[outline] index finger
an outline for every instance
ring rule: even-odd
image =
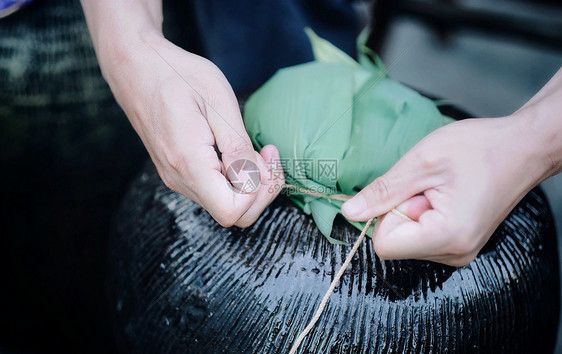
[[[211,169],[202,171],[195,176],[197,188],[196,194],[202,205],[218,223],[225,227],[229,227],[233,225],[248,211],[255,199],[255,194],[245,193],[233,187],[223,174],[214,169]]]
[[[213,101],[205,102],[205,110],[204,114],[215,139],[216,144],[221,154],[221,158],[226,169],[228,169],[233,162],[240,160],[246,160],[257,166],[256,152],[245,129],[237,99],[227,82],[225,82],[226,87],[213,94],[220,98]]]

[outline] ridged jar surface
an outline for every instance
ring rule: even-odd
[[[163,186],[152,166],[148,166],[131,188],[118,215],[112,241],[109,271],[110,295],[120,331],[130,349],[143,352],[232,353],[286,353],[309,321],[360,232],[341,219],[337,219],[332,236],[347,241],[350,245],[332,245],[320,234],[311,218],[283,197],[278,198],[249,229],[221,228],[202,207]],[[423,261],[381,261],[373,251],[370,240],[363,243],[337,287],[317,325],[304,341],[299,353],[316,353],[548,352],[552,350],[556,336],[559,307],[558,257],[552,218],[544,196],[538,188],[528,194],[500,226],[475,261],[462,268],[454,268]]]

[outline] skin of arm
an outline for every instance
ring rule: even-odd
[[[378,216],[372,239],[375,251],[382,259],[417,259],[433,261],[459,267],[467,264],[474,259],[497,227],[527,192],[546,179],[562,171],[562,70],[559,70],[543,89],[519,110],[507,117],[482,119],[471,119],[455,122],[435,131],[422,140],[400,159],[388,172],[371,183],[343,206],[342,212],[349,220],[362,221]],[[388,211],[395,208],[414,219],[409,221]]]
[[[83,8],[101,70],[115,97],[143,142],[162,179],[167,186],[201,205],[223,226],[247,227],[254,222],[265,208],[278,195],[269,191],[280,191],[284,181],[281,177],[274,180],[268,179],[268,165],[264,162],[280,158],[275,146],[265,146],[259,154],[254,150],[244,127],[237,100],[228,82],[220,70],[208,60],[183,50],[165,39],[162,33],[162,0],[115,1],[111,0],[81,0]],[[241,159],[249,161],[260,170],[260,184],[257,189],[239,190],[232,187],[231,178],[251,178],[244,170],[235,177],[225,172],[233,162]],[[282,175],[282,171],[271,171],[277,175]],[[222,153],[220,159],[215,147]]]
[[[279,159],[276,147],[266,146],[259,154],[253,150],[244,128],[232,89],[218,68],[205,59],[182,50],[165,39],[162,34],[162,6],[160,0],[128,1],[96,0],[81,0],[102,73],[133,126],[141,138],[166,185],[203,206],[223,226],[237,225],[242,227],[250,225],[277,195],[268,192],[272,184],[283,184],[284,180],[267,181],[265,161]],[[415,146],[386,174],[378,178],[351,200],[344,204],[343,213],[350,220],[362,221],[379,216],[373,236],[374,250],[384,259],[423,259],[461,267],[475,258],[492,233],[522,197],[537,184],[560,171],[562,167],[562,74],[560,70],[551,81],[522,108],[510,116],[490,119],[475,119],[456,122],[435,131]],[[236,159],[246,159],[256,163],[261,173],[261,187],[253,193],[234,192],[224,171]],[[416,221],[407,221],[389,212],[395,206]],[[215,154],[214,145],[222,152],[222,160]]]

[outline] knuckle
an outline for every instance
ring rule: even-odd
[[[189,191],[196,194],[197,189],[194,185],[195,181],[188,173],[188,163],[183,155],[172,149],[166,149],[163,153],[163,157],[160,164],[164,165],[157,169],[162,180],[167,187],[176,192],[184,194],[185,191]]]
[[[171,178],[168,174],[159,172],[159,174],[161,178],[162,181],[166,187],[173,191],[178,192],[178,186],[173,182],[173,178]]]
[[[202,58],[204,60],[205,72],[205,78],[203,84],[207,86],[207,88],[212,89],[211,91],[217,90],[221,93],[232,92],[232,88],[222,70],[214,63],[208,59]]]
[[[194,185],[195,181],[193,175],[189,173],[189,164],[185,156],[179,152],[175,149],[169,149],[164,153],[164,157],[169,169],[170,173],[177,176],[177,180],[181,181],[181,185],[196,194],[197,190]]]
[[[455,258],[445,263],[446,264],[458,268],[463,267],[467,265],[473,261],[476,257],[476,254],[471,254],[464,256]]]
[[[165,159],[167,163],[173,171],[174,171],[181,174],[185,169],[186,164],[185,160],[182,155],[178,153],[173,150],[168,150],[165,154]]]
[[[221,217],[215,217],[215,220],[223,227],[227,228],[231,227],[235,225],[235,221],[231,219],[229,219],[223,216],[219,216]]]
[[[374,200],[384,202],[390,200],[391,195],[388,182],[386,176],[381,176],[374,180],[370,187],[365,189],[367,194],[367,200]]]
[[[224,146],[225,151],[222,152],[234,158],[244,156],[250,149],[251,151],[251,146],[248,141],[247,141],[242,137],[235,134],[231,134],[226,136]]]
[[[215,219],[221,226],[226,227],[230,227],[234,226],[238,222],[240,218],[240,214],[239,211],[233,208],[231,208],[227,209],[219,210],[214,217]]]
[[[216,64],[211,61],[207,61],[208,67],[207,65],[208,73],[215,81],[219,85],[224,89],[229,89],[230,87],[226,78],[224,74],[221,70]]]
[[[168,172],[168,169],[160,163],[155,163],[155,164],[157,172],[161,180],[167,188],[176,192],[177,192],[178,187],[174,181],[174,180]]]
[[[419,152],[416,156],[416,160],[419,161],[419,168],[427,173],[434,174],[442,173],[447,170],[447,166],[450,166],[452,161],[450,157],[453,154],[448,154],[444,157],[441,151],[435,152],[432,151],[424,153]]]
[[[473,253],[475,248],[475,242],[473,238],[468,235],[459,235],[451,244],[450,248],[449,253],[459,258],[463,258]]]
[[[432,170],[436,163],[435,157],[431,154],[425,153],[426,154],[421,153],[417,153],[416,160],[419,161],[420,167],[421,169],[426,171],[431,170]]]
[[[245,228],[249,227],[253,224],[253,220],[245,219],[240,219],[233,225],[241,228]]]
[[[202,75],[198,75],[195,79],[198,87],[203,88],[203,92],[210,103],[220,103],[220,99],[225,97],[225,94],[234,96],[232,89],[225,75],[217,65],[205,58],[200,58],[201,60],[202,72],[201,70]]]
[[[218,224],[225,228],[229,228],[235,225],[232,221],[223,220],[221,221],[222,220],[217,220]]]
[[[162,135],[156,142],[154,149],[156,156],[163,167],[170,168],[177,171],[185,164],[184,157],[181,153],[179,148],[175,142],[171,139],[164,139]]]

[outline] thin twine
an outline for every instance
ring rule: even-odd
[[[294,354],[297,350],[307,334],[309,333],[316,323],[322,314],[326,305],[328,300],[343,274],[350,263],[357,250],[364,238],[374,218],[372,218],[367,221],[366,225],[362,231],[360,235],[353,246],[345,261],[332,281],[328,290],[324,296],[314,316],[305,329],[301,332],[296,341],[290,350],[289,354]]]
[[[353,197],[345,194],[330,194],[332,195],[325,194],[305,188],[294,185],[288,184],[283,184],[283,188],[292,190],[302,194],[305,194],[310,196],[337,200],[345,202]],[[400,212],[398,209],[394,208],[391,211],[392,213],[405,219],[409,221],[415,221],[404,213]]]
[[[409,221],[414,221],[414,220],[404,213],[395,208],[394,207],[391,211],[392,213],[405,219]]]
[[[304,330],[300,333],[288,354],[295,354],[304,339],[316,324],[323,312],[330,296],[350,263],[358,248],[362,242],[374,218],[370,218],[367,222],[360,235],[353,246],[345,261],[332,281],[320,304],[313,317]],[[299,193],[306,194],[312,196],[343,201],[346,201],[352,198],[352,196],[341,194],[336,194],[328,195],[293,185],[285,184],[283,188],[295,190]],[[395,208],[392,208],[391,212],[410,221],[414,221],[410,217]]]

